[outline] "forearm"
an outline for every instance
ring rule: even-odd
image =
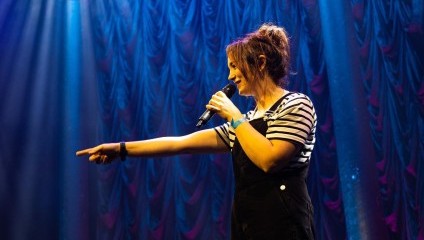
[[[224,152],[228,150],[224,143],[219,138],[213,129],[207,129],[183,136],[175,137],[164,137],[147,140],[130,142],[126,142],[127,155],[132,156],[148,157],[151,156],[166,156],[180,154],[212,153],[217,152]]]
[[[266,171],[272,166],[271,161],[267,159],[266,155],[271,151],[272,147],[271,142],[267,139],[261,134],[257,131],[247,122],[245,122],[237,127],[235,131],[238,140],[241,146],[246,154],[253,163],[262,170]]]
[[[269,140],[255,129],[253,127],[247,120],[236,127],[235,132],[237,138],[242,148],[246,154],[249,158],[254,164],[265,172],[269,171],[276,167],[276,165],[281,164],[278,153],[275,153],[275,148],[270,140]],[[240,112],[236,112],[235,114],[229,115],[227,120],[231,121],[234,119],[240,119],[244,116]]]
[[[254,164],[265,172],[269,172],[286,165],[292,156],[295,151],[295,146],[290,143],[279,141],[278,145],[274,143],[268,139],[251,126],[249,122],[244,122],[236,128],[235,132],[238,140],[245,153]]]
[[[146,157],[153,156],[163,156],[174,155],[178,154],[183,153],[185,149],[181,145],[181,137],[163,137],[159,138],[147,140],[137,141],[126,142],[126,148],[128,156]]]

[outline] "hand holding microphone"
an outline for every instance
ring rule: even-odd
[[[233,84],[228,84],[219,92],[213,95],[211,99],[207,105],[207,109],[199,118],[198,122],[196,126],[200,127],[208,122],[211,117],[216,113],[217,113],[222,117],[228,120],[231,120],[227,118],[235,112],[241,115],[240,111],[235,107],[233,103],[229,100],[235,92],[236,88]]]

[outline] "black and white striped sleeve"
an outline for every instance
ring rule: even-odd
[[[276,113],[273,117],[268,119],[268,129],[266,137],[271,140],[276,139],[281,140],[294,141],[304,145],[308,140],[315,125],[316,117],[312,103],[309,98],[302,94],[296,94],[295,96],[291,97],[278,108]]]
[[[227,149],[231,149],[230,140],[230,123],[228,122],[214,128],[218,135],[221,139],[226,145],[229,148]]]

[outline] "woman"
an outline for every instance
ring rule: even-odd
[[[256,103],[255,109],[243,115],[224,93],[220,91],[213,95],[206,108],[217,113],[229,122],[215,128],[199,131],[185,136],[175,137],[165,137],[148,140],[122,143],[112,143],[104,144],[77,152],[77,156],[90,155],[89,160],[98,163],[107,163],[120,156],[141,156],[141,157],[187,153],[226,152],[231,151],[234,165],[235,190],[232,214],[232,239],[313,239],[313,212],[305,181],[311,154],[315,140],[316,116],[313,104],[307,96],[284,89],[289,66],[289,43],[284,29],[273,25],[264,24],[256,31],[239,40],[232,43],[226,49],[228,60],[229,75],[228,79],[236,85],[240,95],[253,97]]]

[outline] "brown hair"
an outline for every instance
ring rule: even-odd
[[[253,76],[254,80],[265,75],[260,70],[261,63],[260,60],[259,55],[265,55],[266,61],[265,70],[275,83],[284,87],[288,84],[285,78],[288,74],[290,57],[288,37],[284,28],[269,24],[263,24],[258,30],[245,36],[245,37],[228,45],[226,49],[227,55],[232,57],[234,60],[236,65],[245,76]]]

